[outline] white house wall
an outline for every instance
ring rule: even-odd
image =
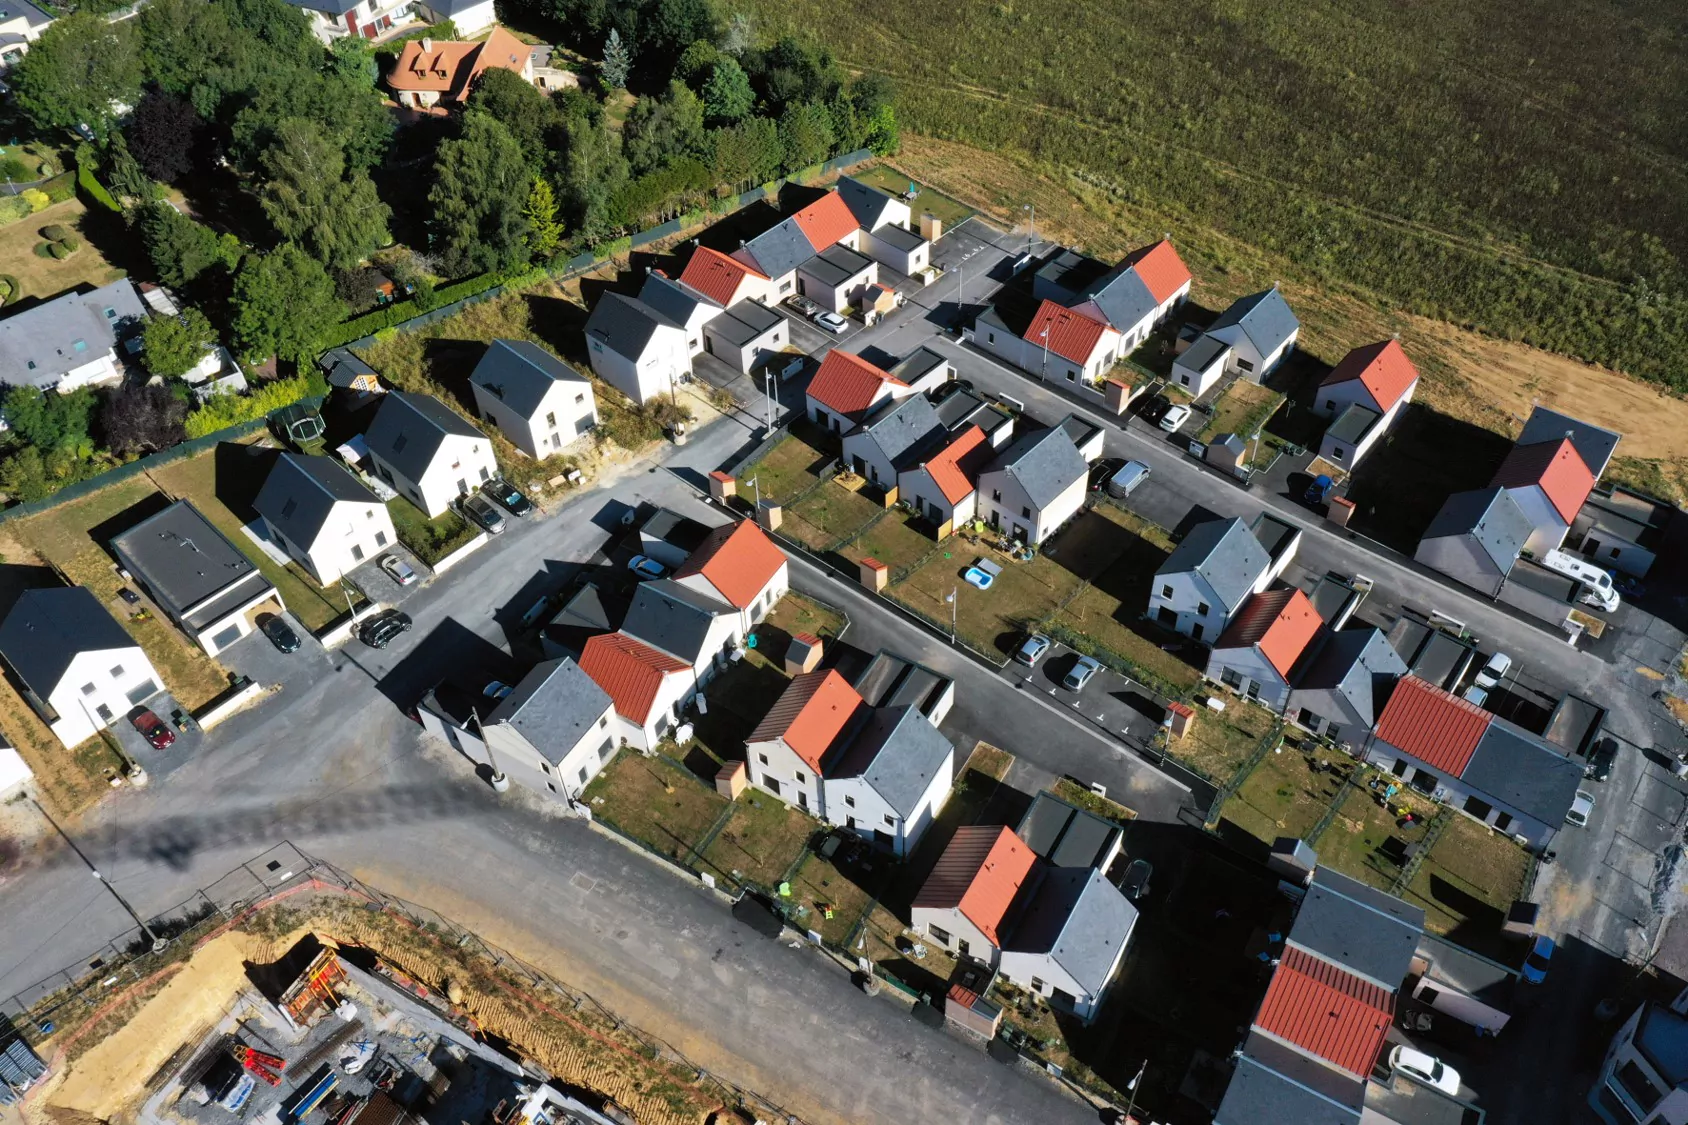
[[[566,448],[596,425],[598,419],[595,396],[586,382],[558,381],[546,394],[531,418],[525,417],[479,383],[474,385],[476,404],[483,419],[495,426],[521,452],[538,460],[550,456]]]
[[[266,521],[271,539],[284,546],[290,556],[301,563],[321,586],[330,585],[365,561],[372,559],[396,542],[396,535],[386,505],[376,502],[339,501],[335,504],[313,543],[306,545],[294,543]]]
[[[1280,713],[1285,709],[1289,694],[1289,685],[1255,645],[1245,647],[1215,648],[1210,655],[1206,673],[1207,678],[1219,683]],[[1235,678],[1234,682],[1224,679],[1228,670]],[[1250,695],[1251,687],[1256,694]]]
[[[798,270],[798,292],[834,313],[843,313],[846,308],[859,305],[867,288],[878,282],[878,263],[870,260],[868,268],[836,286],[826,284],[802,269]]]
[[[1153,583],[1149,605],[1149,615],[1165,627],[1210,645],[1219,637],[1228,623],[1229,615],[1227,609],[1200,575],[1194,572],[1156,576]],[[1169,621],[1163,614],[1164,609],[1175,617]],[[1205,614],[1200,608],[1204,605],[1208,606]]]
[[[965,955],[994,968],[999,964],[1000,950],[956,907],[938,908],[914,906],[911,910],[911,928],[952,953],[962,953],[961,944],[966,943]],[[948,942],[933,931],[934,926],[948,935]]]
[[[947,522],[955,526],[972,519],[977,507],[977,491],[970,491],[953,506],[924,467],[903,472],[898,479],[899,499],[908,501],[919,513],[940,525]],[[937,516],[932,515],[935,508]]]
[[[1509,835],[1523,835],[1532,847],[1540,847],[1550,842],[1559,828],[1558,824],[1548,825],[1436,768],[1374,737],[1366,748],[1366,758],[1379,769],[1408,784],[1420,770],[1436,779],[1436,787],[1445,790],[1444,803],[1453,809]],[[1481,816],[1465,808],[1467,801],[1472,796],[1492,807],[1489,812]],[[1504,828],[1495,824],[1503,813],[1511,819]]]
[[[659,326],[651,336],[642,355],[635,357],[622,356],[596,337],[587,335],[590,365],[596,374],[636,403],[643,404],[660,395],[670,393],[691,370],[686,334],[679,327]]]
[[[777,797],[789,806],[801,808],[820,819],[826,815],[823,797],[822,780],[813,768],[781,740],[747,743],[747,765],[750,784]]]
[[[422,479],[417,483],[424,499],[424,509],[432,519],[445,511],[459,496],[475,490],[498,472],[490,438],[447,435],[441,443]]]
[[[45,701],[60,718],[49,726],[66,748],[75,747],[103,727],[120,720],[132,709],[163,690],[161,679],[139,645],[80,653],[73,659],[56,687]],[[112,715],[109,719],[103,718],[98,711],[103,704]],[[93,685],[93,692],[84,694],[83,687]]]

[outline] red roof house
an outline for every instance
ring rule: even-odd
[[[1541,526],[1540,516],[1548,514],[1542,503],[1532,505],[1529,496],[1520,493],[1536,493],[1567,527],[1573,521],[1592,490],[1595,478],[1568,437],[1553,441],[1514,446],[1498,470],[1492,484],[1511,491],[1524,509]]]
[[[747,296],[756,280],[767,281],[766,277],[750,266],[733,258],[704,246],[699,246],[694,251],[679,280],[724,307],[728,307]]]
[[[476,79],[489,68],[507,69],[531,81],[530,49],[504,28],[496,26],[484,41],[473,42],[437,40],[426,38],[406,43],[397,62],[386,80],[400,104],[412,108],[426,108],[442,101],[462,101],[468,96]]]
[[[579,664],[582,670],[610,696],[618,715],[642,727],[647,723],[669,677],[683,673],[688,681],[692,670],[690,665],[622,633],[593,635],[585,644]]]
[[[753,749],[757,744],[781,741],[817,774],[822,772],[829,750],[841,744],[841,737],[867,706],[852,686],[834,669],[801,674],[793,679],[774,706],[745,741]]]
[[[1251,597],[1218,640],[1213,653],[1213,660],[1221,660],[1225,649],[1251,649],[1287,682],[1291,669],[1312,642],[1323,622],[1309,598],[1299,588],[1271,589]]]
[[[1191,275],[1170,241],[1165,239],[1135,251],[1126,258],[1126,262],[1142,281],[1158,304],[1166,302],[1192,281]]]
[[[1490,713],[1415,676],[1408,675],[1398,681],[1375,727],[1378,739],[1444,773],[1457,777],[1463,773],[1490,723]]]
[[[1255,1021],[1254,1029],[1315,1056],[1363,1081],[1368,1077],[1388,1034],[1394,1011],[1394,994],[1296,946],[1285,948]]]
[[[741,520],[712,530],[675,573],[675,579],[682,584],[716,596],[738,609],[747,610],[759,606],[764,611],[771,608],[773,600],[784,593],[786,587],[787,559],[778,546],[753,521]]]
[[[990,459],[994,452],[988,444],[981,428],[976,425],[969,425],[946,446],[925,463],[924,469],[947,501],[953,506],[959,504],[977,488],[977,474]]]
[[[810,417],[824,426],[827,418],[816,407],[853,422],[858,421],[871,409],[890,397],[899,397],[896,392],[910,390],[907,385],[861,357],[835,348],[828,353],[813,377],[806,392]]]
[[[1023,334],[1024,339],[1040,347],[1046,344],[1049,351],[1083,367],[1089,365],[1108,336],[1117,334],[1107,325],[1046,299],[1041,304],[1030,325]]]
[[[915,929],[924,929],[923,922],[932,921],[941,926],[944,914],[953,914],[966,921],[993,947],[1001,947],[1001,927],[1019,891],[1032,872],[1036,855],[1010,828],[975,824],[958,829],[911,905]]]
[[[835,191],[828,191],[824,196],[793,214],[792,218],[817,253],[847,238],[858,229],[859,224],[844,199]]]
[[[1357,381],[1371,400],[1359,402],[1385,415],[1412,392],[1420,376],[1397,340],[1391,339],[1352,349],[1321,383],[1321,390]]]

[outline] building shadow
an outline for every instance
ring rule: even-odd
[[[89,539],[104,552],[115,559],[109,545],[112,539],[145,520],[168,508],[174,502],[161,491],[155,491],[126,508],[88,529]]]
[[[523,295],[527,304],[530,329],[553,352],[584,371],[588,362],[584,338],[584,331],[588,313],[578,305],[558,297],[529,293]],[[595,306],[595,296],[586,295],[587,281],[582,281],[583,297]]]
[[[1387,433],[1371,448],[1348,482],[1347,497],[1355,506],[1350,526],[1372,538],[1410,554],[1449,494],[1486,487],[1513,445],[1506,437],[1413,402],[1404,407]]]
[[[257,445],[221,442],[213,450],[216,498],[245,524],[259,518],[255,502],[271,470],[279,459],[282,451]]]
[[[65,584],[51,567],[30,564],[0,563],[0,621],[4,620],[23,593],[32,589],[57,588]]]
[[[401,711],[407,711],[432,687],[448,677],[463,683],[488,682],[495,679],[514,684],[520,677],[521,668],[514,658],[454,618],[447,618],[425,635],[407,634],[396,643],[403,645],[408,641],[407,652],[390,670],[376,680],[375,688]]]

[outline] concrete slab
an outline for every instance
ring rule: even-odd
[[[1610,839],[1603,861],[1610,874],[1629,880],[1644,888],[1650,887],[1654,866],[1654,858],[1651,852],[1635,841],[1619,833]]]

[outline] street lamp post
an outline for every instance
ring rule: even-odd
[[[760,505],[759,476],[750,479],[749,483],[753,488],[756,509],[760,510]]]
[[[1040,334],[1043,347],[1043,354],[1042,379],[1047,382],[1047,377],[1049,346],[1049,328],[1046,326]]]
[[[41,814],[57,831],[71,849],[88,868],[93,877],[105,888],[134,921],[150,944],[151,952],[158,953],[169,943],[154,932],[116,888],[95,866],[51,815],[31,795],[30,800]]]
[[[957,627],[957,597],[958,587],[952,586],[952,590],[946,598],[951,607],[951,625],[950,640],[953,645],[956,641]]]
[[[1030,225],[1027,246],[1027,252],[1029,253],[1036,240],[1035,225],[1035,203],[1031,203],[1024,206],[1023,210],[1029,213],[1030,217]]]
[[[509,789],[510,782],[505,774],[498,768],[490,741],[487,737],[484,729],[484,725],[478,713],[478,707],[472,705],[471,712],[477,731],[486,750],[489,766],[492,771],[490,783],[495,792],[503,793]]]
[[[1122,1125],[1135,1125],[1133,1114],[1135,1106],[1135,1097],[1141,1082],[1146,1072],[1147,1059],[1145,1059],[1136,1075],[1128,1084],[1128,1089],[1130,1093],[1130,1097],[1125,1115],[1122,1120]]]
[[[771,391],[771,371],[770,367],[764,367],[764,389],[766,404],[766,435],[771,435],[774,429],[773,405],[774,401]]]

